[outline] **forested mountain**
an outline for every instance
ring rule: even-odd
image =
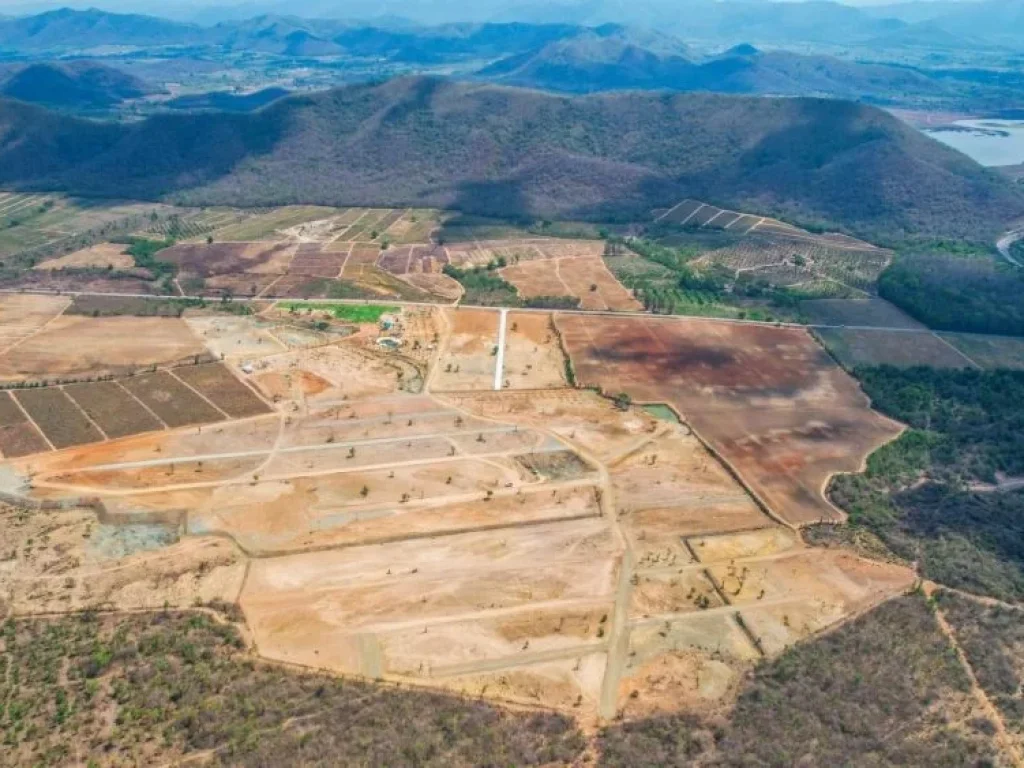
[[[65,49],[84,49],[102,46],[152,46],[188,43],[204,39],[206,34],[201,27],[143,15],[110,13],[95,9],[81,11],[65,8],[36,15],[0,20],[0,48],[25,52]]]
[[[48,62],[15,67],[0,73],[0,95],[24,101],[59,107],[88,108],[102,108],[117,104],[126,99],[137,98],[152,92],[153,88],[142,80],[116,68],[89,61],[72,62]]]
[[[578,93],[620,89],[659,89],[749,94],[788,95],[825,95],[841,98],[862,99],[885,103],[912,96],[937,97],[955,94],[953,87],[940,79],[908,67],[852,62],[821,55],[804,55],[782,51],[764,52],[750,45],[737,46],[712,59],[696,63],[677,53],[660,54],[633,43],[627,34],[601,36],[582,33],[574,37],[550,43],[540,49],[508,57],[483,68],[477,74],[480,78],[507,84]]]
[[[309,203],[449,206],[484,214],[606,218],[638,217],[688,196],[847,229],[869,237],[893,240],[908,234],[988,238],[1008,220],[1024,212],[1024,194],[1002,175],[991,172],[879,110],[846,102],[633,92],[566,98],[534,91],[416,77],[284,98],[254,113],[164,114],[131,124],[103,124],[58,115],[17,102],[0,103],[0,183],[13,187],[62,189],[82,194],[148,198],[170,195],[192,202],[250,205],[297,202]]]

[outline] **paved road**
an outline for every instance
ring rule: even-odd
[[[778,321],[774,322],[742,319],[705,317],[693,315],[659,314],[621,310],[576,310],[562,309],[556,310],[521,307],[473,306],[473,309],[489,310],[501,312],[534,313],[549,314],[553,312],[565,315],[606,316],[654,320],[685,318],[694,321],[773,327],[839,329],[912,333],[933,333],[930,329],[924,327],[916,328],[882,326],[802,323]],[[246,297],[234,297],[186,296],[80,291],[62,291],[31,289],[0,289],[0,294],[50,295],[126,298],[141,298],[159,300],[200,300],[210,303],[225,301],[242,303],[284,301],[294,303],[366,305],[370,304],[418,307],[453,307],[457,305],[451,304],[382,299],[375,300],[355,299],[305,299],[264,297],[257,299]]]
[[[501,391],[503,387],[503,377],[506,337],[507,317],[508,309],[501,309],[500,313],[499,330],[497,343],[496,364],[494,383],[493,387],[495,391]]]

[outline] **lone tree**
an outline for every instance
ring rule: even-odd
[[[623,411],[628,410],[632,402],[631,397],[628,393],[621,392],[615,396],[613,400],[616,408]]]

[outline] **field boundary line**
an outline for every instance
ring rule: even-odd
[[[27,422],[36,430],[50,448],[51,452],[57,450],[46,434],[39,426],[20,402],[16,396],[14,390],[8,390],[9,394],[11,398],[25,417]]]
[[[110,438],[105,431],[100,426],[85,410],[65,389],[64,386],[56,387],[73,405],[86,419],[88,422],[94,426],[103,438],[103,441],[110,441]]]
[[[227,420],[232,420],[232,417],[201,392],[183,379],[174,374],[174,369],[167,369],[167,373],[180,383],[206,402]],[[186,427],[191,425],[182,425]]]
[[[697,213],[705,207],[708,207],[706,203],[700,202],[699,204],[683,221],[679,222],[678,226],[682,227],[686,225]]]
[[[944,338],[940,334],[933,331],[932,335],[967,361],[970,365],[979,370],[983,370],[983,367],[961,350]]]
[[[492,672],[499,672],[510,669],[555,661],[562,661],[596,653],[607,652],[607,640],[593,643],[584,643],[570,647],[549,649],[512,656],[508,656],[446,665],[429,668],[429,678],[434,679]]]
[[[125,395],[134,400],[140,405],[152,416],[156,419],[157,423],[161,425],[163,430],[170,429],[169,425],[160,418],[150,407],[121,384],[120,380],[116,379],[112,379],[111,382],[121,390]],[[141,434],[145,433],[137,433]]]
[[[760,509],[773,521],[796,532],[800,531],[799,526],[789,522],[773,511],[770,507],[743,477],[730,461],[723,456],[720,452],[709,443],[688,420],[686,424],[690,429],[692,434],[720,464],[741,486]]]
[[[7,346],[0,350],[0,356],[6,355],[14,349],[43,331],[50,325],[62,317],[72,304],[74,300],[69,298],[65,304],[56,315],[50,318],[41,325],[37,327],[25,335],[17,339]]]
[[[520,529],[562,524],[603,518],[601,511],[590,512],[531,520],[523,520],[511,522],[392,535],[347,542],[274,550],[252,549],[239,542],[234,534],[220,530],[205,531],[202,535],[224,537],[230,539],[248,557],[254,560],[273,560],[301,555],[406,542],[448,538],[458,536],[506,530]],[[524,565],[517,570],[531,569],[536,566]],[[516,569],[500,568],[499,571],[508,571]]]

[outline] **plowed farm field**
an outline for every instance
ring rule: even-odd
[[[639,401],[672,403],[710,444],[717,449],[776,515],[795,525],[840,518],[841,514],[824,498],[823,488],[833,473],[857,471],[871,450],[900,433],[900,426],[871,411],[856,382],[837,366],[807,332],[797,329],[698,320],[594,318],[560,315],[555,317],[582,385],[599,387],[608,393],[626,392]]]

